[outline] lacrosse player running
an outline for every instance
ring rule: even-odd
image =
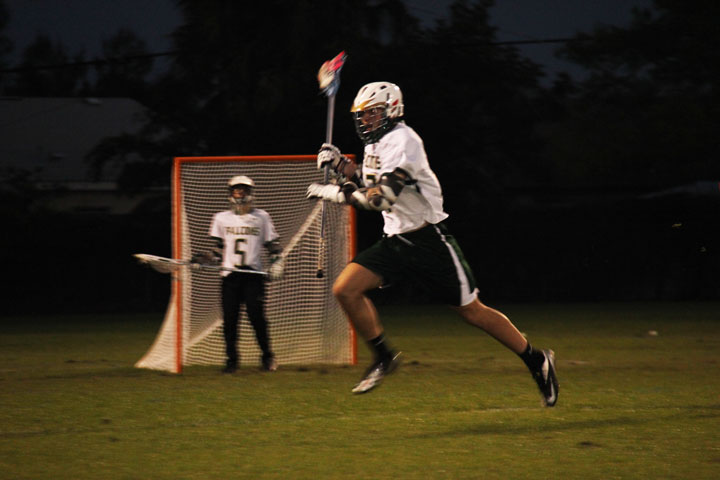
[[[262,272],[261,247],[266,247],[271,256],[270,279],[274,280],[282,277],[284,262],[280,255],[282,250],[271,218],[266,211],[252,207],[254,181],[246,176],[234,176],[228,181],[230,209],[214,214],[209,235],[217,242],[215,248],[208,254],[199,255],[193,259],[199,263],[222,263],[222,267],[248,269]],[[234,373],[238,366],[238,355],[237,348],[239,316],[241,305],[245,304],[248,318],[255,332],[256,340],[262,352],[262,368],[267,371],[277,371],[277,363],[271,348],[264,308],[264,294],[265,288],[263,276],[251,273],[222,271],[221,299],[223,314],[223,329],[227,359],[223,373]]]
[[[443,223],[448,216],[444,211],[441,186],[429,165],[421,138],[403,120],[404,108],[401,90],[396,85],[386,82],[376,82],[365,85],[359,90],[351,109],[358,135],[365,145],[361,177],[356,170],[356,166],[332,144],[322,144],[317,160],[319,169],[329,164],[335,175],[335,184],[311,184],[306,195],[369,210],[381,211],[384,219],[384,234],[381,240],[357,255],[342,271],[333,286],[333,293],[360,335],[364,338],[374,355],[374,360],[359,383],[351,391],[364,394],[379,385],[399,364],[399,353],[389,347],[377,311],[365,292],[385,284],[405,282],[416,282],[439,301],[450,305],[468,323],[483,330],[518,355],[526,364],[538,385],[546,406],[554,406],[557,400],[558,388],[552,350],[536,350],[504,314],[480,302],[472,273],[457,243]]]

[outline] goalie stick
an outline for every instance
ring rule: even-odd
[[[218,265],[214,265],[195,263],[188,260],[182,260],[141,253],[138,253],[133,255],[140,263],[148,265],[158,272],[165,273],[171,273],[177,271],[182,267],[190,266],[197,267],[203,270],[239,272],[263,275],[268,275],[268,272],[246,269],[242,269],[225,267]]]
[[[343,51],[332,59],[324,62],[319,71],[317,77],[321,91],[328,97],[325,143],[332,143],[335,97],[340,84],[340,72],[344,64],[347,57],[346,53]],[[318,258],[317,278],[323,278],[324,274],[323,268],[325,243],[325,200],[322,201],[322,209],[320,235],[320,246]],[[326,164],[324,167],[324,183],[327,184],[329,180],[329,170],[330,166]]]
[[[253,270],[223,267],[219,265],[211,265],[196,263],[186,260],[175,259],[154,255],[141,253],[137,253],[133,255],[140,263],[145,264],[162,273],[171,273],[177,271],[182,267],[189,266],[197,266],[203,270],[240,272],[264,275],[270,275],[266,272]],[[279,259],[284,262],[289,254],[291,253],[310,227],[316,220],[317,216],[321,214],[322,203],[317,203],[296,234],[291,239],[285,247]]]

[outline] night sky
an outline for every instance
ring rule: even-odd
[[[172,48],[169,35],[182,22],[173,0],[124,0],[120,2],[89,0],[5,0],[11,16],[6,33],[14,43],[15,51],[9,60],[14,61],[39,32],[64,44],[70,55],[82,51],[90,58],[99,54],[101,42],[121,28],[129,28],[146,41],[151,52],[162,52]],[[528,41],[544,39],[567,38],[580,31],[588,31],[600,24],[624,26],[629,22],[632,6],[651,6],[652,0],[548,0],[540,2],[536,0],[497,0],[496,5],[491,11],[493,25],[498,27],[498,41]],[[577,68],[554,58],[553,53],[558,44],[519,45],[524,55],[545,67],[550,80],[555,72],[566,71],[576,77],[582,74]],[[428,24],[446,16],[451,0],[404,0],[410,12]]]

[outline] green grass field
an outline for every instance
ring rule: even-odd
[[[720,479],[720,303],[627,304],[499,305],[535,345],[555,349],[561,392],[556,408],[542,408],[534,383],[520,360],[482,332],[464,324],[448,310],[440,307],[381,308],[391,343],[404,352],[404,365],[377,390],[358,397],[348,393],[369,360],[364,344],[359,346],[360,362],[356,367],[286,367],[271,375],[248,367],[231,376],[220,375],[219,368],[193,367],[180,376],[136,369],[131,365],[148,349],[156,333],[163,315],[81,316],[0,319],[0,479],[507,479]]]

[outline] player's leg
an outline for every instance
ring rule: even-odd
[[[530,370],[539,387],[546,405],[553,406],[557,400],[558,384],[554,367],[554,353],[550,350],[535,350],[505,314],[482,303],[478,298],[474,277],[459,245],[444,225],[440,224],[431,229],[424,229],[410,238],[416,247],[425,249],[427,261],[423,263],[422,270],[417,276],[429,284],[435,283],[435,289],[463,318],[466,322],[483,330],[519,356]]]
[[[225,343],[226,355],[226,365],[222,372],[231,373],[237,370],[238,362],[237,342],[238,338],[238,329],[239,313],[242,300],[241,286],[238,282],[239,278],[237,273],[233,273],[223,278],[221,288],[221,296],[223,315],[223,334]]]
[[[372,302],[364,293],[378,287],[382,284],[382,278],[370,270],[357,263],[349,263],[339,275],[333,286],[333,294],[351,321],[357,332],[367,341],[379,336],[383,331],[377,312]]]
[[[460,307],[453,307],[468,323],[483,330],[518,355],[528,367],[539,388],[546,406],[554,406],[557,400],[558,390],[558,383],[555,371],[554,360],[554,352],[550,350],[539,350],[535,349],[504,314],[483,304],[476,297],[472,302]]]
[[[264,279],[256,275],[245,274],[245,301],[248,318],[254,330],[257,343],[262,352],[261,360],[263,369],[267,371],[273,371],[277,370],[277,364],[271,348],[267,322],[264,305],[264,294],[265,290]]]
[[[384,333],[377,311],[371,300],[364,294],[369,290],[379,287],[382,283],[382,277],[362,265],[352,262],[345,267],[336,280],[333,286],[333,293],[358,333],[366,341],[374,356],[373,362],[366,371],[362,380],[352,389],[353,393],[366,393],[380,384],[385,376],[393,371],[398,365],[398,354],[389,348]]]
[[[483,330],[515,353],[519,355],[527,348],[527,340],[504,314],[497,310],[487,306],[476,298],[468,304],[458,307],[453,307],[463,318],[468,323]]]

